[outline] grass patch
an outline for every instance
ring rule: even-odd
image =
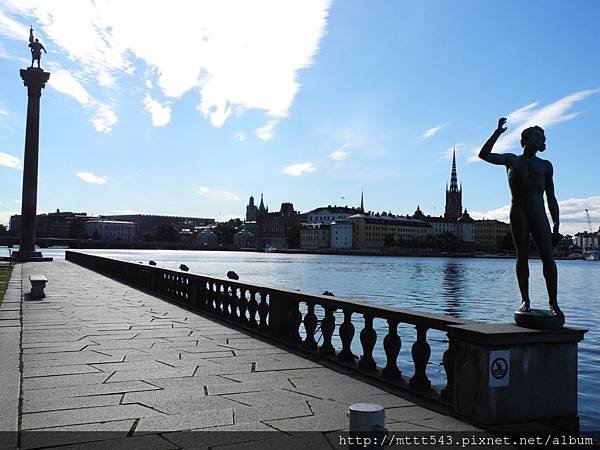
[[[10,267],[0,267],[0,305],[2,302],[11,276],[12,268]]]

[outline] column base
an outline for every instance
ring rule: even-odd
[[[46,262],[53,261],[53,257],[44,257],[41,252],[36,251],[32,251],[26,252],[28,251],[20,252],[22,251],[12,252],[12,260],[16,262]]]

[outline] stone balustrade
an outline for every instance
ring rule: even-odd
[[[539,421],[568,430],[578,429],[577,404],[577,344],[587,330],[572,328],[550,331],[531,330],[511,324],[492,324],[470,321],[447,316],[381,306],[329,296],[307,294],[301,292],[194,274],[70,251],[65,251],[67,260],[201,313],[218,318],[300,352],[360,373],[396,389],[404,389],[446,405],[459,414],[486,425]],[[431,349],[428,339],[428,330],[439,330],[447,335],[447,347],[440,361],[444,368],[446,379],[445,386],[433,386],[427,372],[430,365]],[[415,339],[410,351],[413,368],[407,375],[399,369],[398,359],[408,353],[401,351],[403,343],[397,328],[402,324],[414,325]],[[500,381],[494,379],[492,372],[499,351],[503,353],[505,367]],[[378,336],[374,321],[387,323],[387,331],[384,336]],[[378,367],[373,353],[385,355],[385,366]],[[547,373],[550,359],[557,370]]]
[[[355,370],[389,384],[425,395],[430,398],[451,404],[453,399],[452,343],[442,356],[447,382],[442,389],[434,387],[426,374],[431,352],[426,333],[431,329],[448,332],[448,326],[469,324],[473,322],[446,316],[386,307],[328,296],[316,295],[225,279],[204,276],[76,252],[66,251],[66,259],[82,266],[206,314],[212,315],[293,347]],[[398,358],[403,345],[397,329],[401,323],[415,326],[416,339],[410,351],[414,365],[414,372],[406,376],[398,367]],[[385,367],[378,367],[373,356],[376,345],[382,345],[386,358]],[[383,319],[389,324],[386,336],[378,336],[374,326],[374,319]],[[356,356],[351,349],[358,339],[362,353]],[[314,308],[325,311],[320,321]],[[341,342],[341,348],[334,348],[334,341]],[[336,314],[343,318],[340,323],[336,323]],[[317,339],[318,326],[322,335]]]

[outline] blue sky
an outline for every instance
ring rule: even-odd
[[[28,30],[31,24],[49,53],[42,56],[42,66],[52,74],[42,97],[38,211],[71,210],[103,215],[130,212],[208,217],[220,220],[243,215],[249,195],[263,193],[271,210],[288,200],[301,212],[326,204],[358,205],[362,188],[367,209],[411,214],[418,205],[429,214],[443,212],[445,186],[450,174],[451,149],[456,146],[459,181],[464,184],[463,204],[475,217],[507,219],[509,195],[504,169],[477,161],[473,157],[495,127],[499,116],[509,116],[508,128],[496,150],[518,153],[518,133],[531,123],[546,128],[548,150],[541,157],[553,161],[563,232],[587,230],[584,208],[589,208],[595,230],[600,224],[600,201],[597,124],[600,114],[599,3],[584,0],[508,2],[456,1],[215,1],[177,0],[148,2],[0,0],[0,224],[20,211],[26,94],[17,70],[29,65]]]

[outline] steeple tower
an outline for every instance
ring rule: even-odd
[[[462,215],[462,185],[459,187],[457,175],[455,149],[454,147],[453,153],[453,157],[450,181],[450,186],[446,185],[446,200],[444,217],[448,219],[456,220]]]
[[[363,192],[361,189],[361,198],[360,213],[363,214],[364,214],[364,203]]]
[[[261,192],[261,198],[259,207],[259,211],[264,211],[265,209],[263,198],[263,194]]]
[[[450,192],[455,192],[459,190],[458,188],[458,184],[456,167],[455,148],[453,151],[453,158],[451,174],[450,183]]]

